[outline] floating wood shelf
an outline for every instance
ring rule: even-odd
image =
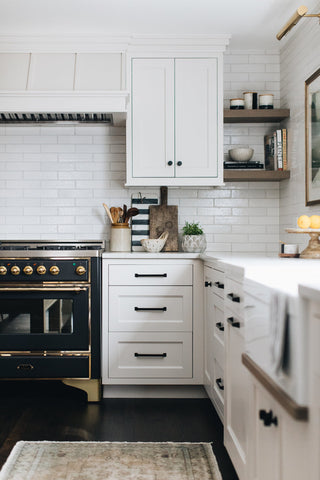
[[[275,109],[265,110],[261,109],[245,110],[236,110],[224,109],[224,123],[273,123],[280,122],[290,116],[290,109]]]
[[[290,178],[290,171],[286,170],[285,171],[253,170],[224,170],[224,182],[239,181],[281,181]]]

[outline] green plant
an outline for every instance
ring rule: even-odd
[[[199,225],[199,222],[195,223],[188,223],[186,220],[185,225],[182,229],[183,233],[183,235],[201,235],[203,234],[203,230],[202,229]]]

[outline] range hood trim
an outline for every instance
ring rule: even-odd
[[[47,113],[53,113],[57,112],[64,113],[98,113],[103,112],[108,113],[127,112],[127,107],[129,99],[129,92],[125,91],[96,91],[92,92],[48,91],[35,91],[31,92],[25,91],[0,91],[0,112],[5,113],[32,113],[36,112]]]

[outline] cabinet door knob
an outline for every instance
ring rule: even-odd
[[[260,411],[259,409],[259,419],[263,421],[264,426],[271,426],[272,424],[276,426],[278,425],[278,420],[276,416],[273,416],[273,413],[271,409],[268,413],[266,410],[261,409]]]
[[[182,161],[178,161],[177,164],[177,166],[181,166],[182,165]]]
[[[234,317],[229,317],[228,316],[227,321],[232,327],[236,328],[240,328],[240,322],[235,320]]]
[[[174,165],[173,164],[173,161],[169,161],[166,163],[170,166]]]

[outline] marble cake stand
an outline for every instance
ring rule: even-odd
[[[319,259],[320,259],[320,243],[319,241],[320,229],[300,229],[288,228],[285,230],[289,233],[300,234],[309,234],[310,238],[308,246],[301,252],[300,257],[300,258]]]

